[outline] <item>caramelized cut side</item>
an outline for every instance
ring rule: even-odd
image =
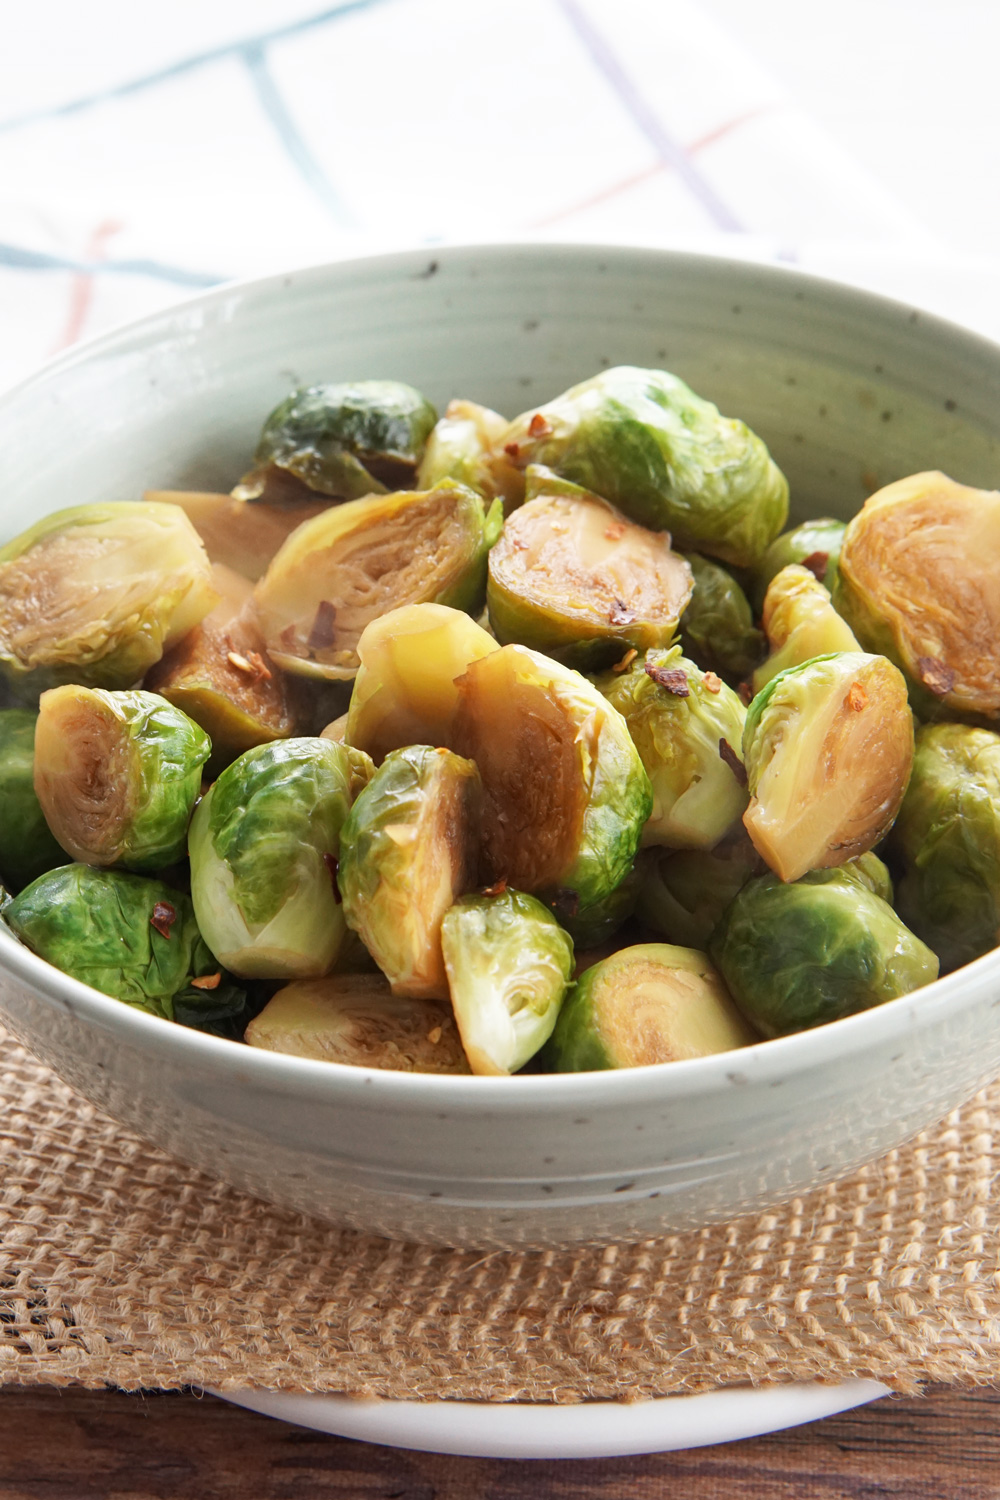
[[[587,785],[580,766],[586,747],[581,744],[591,730],[595,744],[601,726],[584,722],[565,708],[536,665],[538,657],[528,657],[525,672],[520,647],[510,645],[473,663],[458,683],[461,700],[455,731],[458,750],[476,762],[483,780],[484,796],[482,854],[485,880],[506,879],[511,886],[530,893],[552,890],[562,883],[576,856],[586,803]]]
[[[782,754],[781,738],[776,738],[743,821],[758,852],[783,881],[795,881],[810,870],[838,866],[872,848],[893,822],[903,799],[913,756],[913,723],[901,674],[884,657],[870,656],[860,671],[846,672],[837,692],[829,694],[802,726],[792,754]]]
[[[706,960],[700,971],[648,960],[641,947],[622,954],[619,961],[608,964],[605,977],[597,981],[592,999],[598,1032],[610,1054],[621,1068],[679,1061],[715,1054],[748,1045],[757,1039],[737,1011],[723,983]]]
[[[470,1072],[453,1017],[445,1007],[432,1001],[394,996],[384,975],[352,974],[296,982],[283,988],[248,1026],[245,1039],[250,1046],[301,1057],[356,1066],[410,1072],[466,1074]]]
[[[121,855],[130,809],[128,804],[127,739],[124,728],[110,707],[86,688],[67,685],[42,694],[35,738],[35,789],[46,820],[58,842],[74,860],[96,866],[110,866]]]

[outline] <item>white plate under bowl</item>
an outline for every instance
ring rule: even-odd
[[[834,1384],[802,1383],[753,1388],[737,1387],[688,1396],[667,1397],[631,1403],[593,1402],[571,1405],[363,1400],[346,1397],[258,1391],[212,1392],[225,1400],[275,1418],[321,1432],[402,1448],[462,1456],[517,1459],[572,1459],[612,1457],[682,1450],[754,1437],[818,1420],[873,1401],[890,1393],[882,1383],[860,1379]]]

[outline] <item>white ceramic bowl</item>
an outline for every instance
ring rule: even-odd
[[[263,417],[294,383],[388,375],[412,381],[442,406],[451,395],[472,396],[512,415],[612,363],[668,367],[760,433],[791,480],[796,515],[851,514],[875,485],[936,466],[965,482],[988,487],[1000,482],[1000,347],[909,308],[780,269],[663,252],[549,246],[448,249],[363,260],[220,289],[67,354],[0,400],[0,536],[66,504],[137,497],[145,487],[228,488],[244,467]],[[82,1094],[160,1146],[259,1196],[386,1235],[473,1246],[542,1245],[655,1235],[772,1205],[863,1163],[945,1114],[1000,1071],[1000,954],[990,955],[922,991],[831,1026],[715,1058],[612,1073],[467,1079],[371,1072],[258,1052],[154,1019],[63,976],[0,932],[0,1013],[13,1032]]]

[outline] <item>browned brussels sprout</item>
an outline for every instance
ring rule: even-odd
[[[1000,714],[1000,575],[990,561],[1000,555],[1000,492],[973,489],[932,471],[894,482],[871,497],[846,528],[834,600],[864,648],[888,656],[906,674],[915,711],[921,718],[997,718]]]
[[[669,533],[651,531],[627,519],[601,498],[534,465],[527,472],[526,503],[508,518],[500,538],[490,552],[487,597],[491,625],[499,642],[524,644],[581,670],[594,670],[611,664],[627,650],[669,644],[691,596],[692,576],[688,564],[671,549]]]
[[[362,1067],[401,1071],[467,1075],[470,1071],[453,1016],[442,1006],[432,1001],[395,995],[382,974],[332,974],[325,977],[292,982],[277,993],[247,1028],[245,1039],[250,1046],[305,1058]]]
[[[487,554],[503,521],[499,500],[486,514],[482,497],[451,481],[445,481],[429,492],[407,491],[371,497],[332,507],[297,529],[287,540],[256,587],[256,607],[268,650],[279,666],[301,675],[323,678],[353,678],[359,666],[357,647],[362,632],[373,619],[401,605],[433,601],[473,612],[480,608],[484,596]]]
[[[839,555],[846,526],[844,522],[827,517],[804,522],[784,532],[771,543],[754,572],[751,590],[752,601],[758,613],[762,608],[765,595],[772,578],[784,568],[792,564],[805,566],[832,594],[836,578]]]
[[[913,757],[913,723],[902,675],[885,657],[846,651],[816,659],[778,674],[751,702],[742,740],[751,801],[743,820],[759,853],[783,881],[796,881],[809,871],[837,866],[873,847],[891,827],[905,792]]]
[[[446,750],[421,745],[393,751],[357,797],[341,832],[338,877],[345,921],[361,938],[398,995],[447,1000],[449,993],[441,944],[441,924],[447,910],[475,883],[481,788],[476,765]]]
[[[458,683],[461,701],[455,724],[455,744],[478,764],[484,784],[483,851],[484,875],[543,898],[585,909],[602,900],[622,882],[632,866],[641,831],[653,803],[649,782],[624,720],[591,683],[576,672],[524,647],[510,644],[473,662]]]

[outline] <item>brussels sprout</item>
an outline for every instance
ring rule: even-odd
[[[920,718],[1000,717],[1000,595],[992,562],[1000,553],[1000,494],[962,486],[939,473],[922,473],[897,482],[872,495],[846,529],[833,600],[865,649],[885,654],[901,668],[909,681],[912,706]]]
[[[245,1039],[250,1046],[306,1058],[362,1067],[402,1071],[466,1075],[470,1072],[453,1017],[440,1005],[424,999],[394,995],[382,974],[337,974],[318,979],[298,981],[280,990],[247,1028]]]
[[[703,952],[662,944],[644,944],[620,950],[585,972],[569,992],[542,1060],[554,1071],[592,1071],[680,1061],[741,1048],[757,1040],[735,1008],[721,980]]]
[[[347,718],[346,739],[381,761],[389,751],[412,744],[451,745],[460,694],[455,682],[472,662],[499,649],[496,640],[464,613],[443,605],[419,604],[400,607],[370,622],[356,646],[361,664],[355,679]]]
[[[502,442],[508,426],[507,419],[496,412],[468,400],[452,400],[429,436],[416,476],[416,489],[431,489],[445,479],[453,479],[490,500],[497,496],[513,499],[510,465],[502,453]],[[520,492],[518,475],[512,487]]]
[[[190,899],[162,882],[113,870],[100,870],[84,864],[69,864],[39,876],[4,908],[4,921],[23,943],[58,969],[108,995],[165,1018],[173,1019],[173,999],[199,977],[214,979],[220,967],[200,936]]]
[[[758,612],[763,608],[764,599],[771,580],[785,567],[796,564],[808,567],[815,577],[832,593],[836,579],[839,554],[847,524],[829,517],[807,521],[781,534],[772,542],[755,568],[751,596],[754,607]]]
[[[248,580],[255,581],[263,575],[272,559],[287,538],[300,524],[327,509],[330,502],[314,498],[281,504],[247,503],[227,494],[180,491],[146,491],[143,499],[148,502],[173,504],[183,510],[200,536],[211,563],[224,565]]]
[[[178,506],[121,502],[62,510],[49,516],[0,549],[0,669],[18,699],[34,702],[43,689],[68,682],[116,689],[133,686],[147,669],[202,619],[215,602],[208,559],[197,533]]]
[[[474,1074],[505,1075],[520,1070],[550,1036],[573,970],[573,943],[548,910],[533,896],[505,888],[497,893],[466,896],[451,907],[442,921],[441,940],[452,1004],[465,1053]]]
[[[912,776],[891,837],[892,846],[904,862],[898,893],[898,908],[903,919],[938,955],[946,973],[994,948],[1000,941],[1000,735],[981,729],[946,723],[918,729]]]
[[[639,892],[639,869],[634,865],[619,884],[603,898],[581,907],[575,892],[563,892],[553,901],[553,908],[560,924],[572,938],[575,945],[589,949],[598,948],[610,940],[635,913]]]
[[[249,599],[241,602],[230,594],[147,673],[143,684],[183,711],[207,732],[212,742],[211,772],[216,774],[246,750],[260,744],[293,736],[299,729],[299,716],[284,677],[269,658]],[[212,566],[217,589],[226,588],[226,577],[220,578],[220,565]],[[252,592],[250,583],[241,580],[247,590]]]
[[[272,471],[292,476],[308,489],[344,501],[411,485],[437,412],[416,389],[400,381],[366,380],[343,384],[324,384],[296,390],[267,417],[254,457],[254,468],[233,492],[238,500],[254,501],[267,496]]]
[[[357,799],[342,831],[338,878],[347,926],[357,932],[398,995],[447,1000],[448,988],[441,946],[441,923],[446,911],[475,881],[481,787],[476,765],[444,749],[413,745],[390,753]]]
[[[898,811],[912,766],[913,724],[902,675],[885,658],[853,651],[818,658],[780,673],[753,699],[747,717],[742,746],[752,800],[743,820],[758,852],[783,881],[795,881],[807,871],[839,865],[872,847],[886,834]]]
[[[53,834],[73,859],[95,866],[118,865],[141,873],[161,870],[184,858],[189,820],[201,789],[202,769],[211,751],[210,739],[194,721],[158,695],[144,691],[112,692],[67,685],[42,694],[35,735],[34,780],[37,797]]]
[[[753,565],[786,522],[789,486],[762,442],[741,422],[722,417],[713,404],[699,397],[676,376],[660,371],[618,366],[577,385],[553,401],[514,420],[506,435],[503,448],[517,468],[539,463],[598,494],[645,527],[670,530],[676,542],[739,565]]]
[[[321,738],[295,738],[259,746],[246,752],[222,773],[196,810],[189,833],[192,899],[202,931],[220,961],[236,974],[257,978],[295,978],[322,975],[333,965],[343,940],[346,926],[334,881],[341,829],[351,803],[352,768],[345,747]]]
[[[624,718],[653,787],[653,810],[642,834],[642,844],[662,844],[677,848],[712,848],[738,822],[748,802],[741,752],[745,708],[736,693],[712,673],[704,673],[677,648],[649,652],[622,673],[604,673],[596,683]]]
[[[766,643],[761,632],[754,627],[750,606],[740,585],[725,568],[692,552],[686,556],[693,575],[693,595],[680,621],[681,641],[684,651],[704,669],[738,681],[746,679],[764,652]]]
[[[484,782],[483,859],[486,877],[566,905],[576,899],[583,909],[603,900],[623,881],[633,862],[641,831],[653,803],[649,783],[624,721],[590,682],[574,671],[522,646],[508,645],[473,662],[458,682],[460,705],[454,729],[456,748],[476,761]]]
[[[849,626],[834,608],[828,591],[806,567],[790,564],[775,575],[769,586],[764,602],[763,623],[771,649],[768,659],[754,672],[752,682],[754,693],[758,693],[772,679],[787,668],[798,666],[818,656],[841,652],[856,652],[861,649]]]
[[[794,883],[786,883],[770,873],[748,881],[724,913],[709,943],[709,952],[742,1012],[763,1036],[773,1037],[819,1025],[872,1007],[921,987],[938,977],[938,959],[903,923],[889,905],[871,890],[868,879],[854,869],[853,862],[838,869],[813,870]]]
[[[230,978],[218,971],[198,979],[193,979],[172,998],[172,1018],[177,1024],[234,1041],[242,1041],[245,1028],[254,1010],[245,988],[238,985]]]
[[[711,850],[689,849],[677,851],[651,848],[641,852],[637,864],[638,893],[635,913],[650,931],[667,942],[703,950],[724,911],[746,882],[765,867],[746,835],[740,839],[728,840]]]
[[[688,564],[671,550],[669,534],[651,531],[628,520],[599,497],[533,465],[528,471],[527,502],[510,517],[489,556],[487,599],[490,621],[498,641],[523,643],[581,670],[608,666],[630,647],[640,650],[670,643],[692,591],[692,575]]]
[[[400,605],[434,601],[474,612],[484,596],[487,554],[502,526],[502,511],[498,500],[487,514],[480,496],[451,481],[445,481],[429,492],[402,491],[335,506],[298,528],[282,547],[255,591],[259,619],[269,652],[278,665],[301,675],[324,677],[353,677],[358,669],[357,643],[368,622]]]
[[[66,863],[66,854],[50,830],[34,789],[34,749],[36,713],[21,709],[0,709],[0,876],[6,889],[18,889],[45,872]]]

